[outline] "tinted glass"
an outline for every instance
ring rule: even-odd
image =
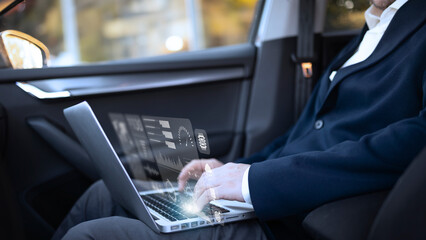
[[[368,0],[329,0],[327,7],[327,14],[325,27],[325,31],[327,32],[343,30],[359,29],[362,28],[365,22],[364,12],[370,5]]]
[[[27,1],[15,7],[12,11],[2,18],[0,30],[12,29],[24,32],[42,41],[49,49],[51,53],[51,66],[83,64],[105,61],[147,57],[183,51],[197,50],[220,46],[238,44],[247,41],[254,13],[257,0],[220,0],[216,1],[204,0],[45,0],[43,1]]]

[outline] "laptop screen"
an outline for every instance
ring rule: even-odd
[[[132,179],[141,180],[150,180],[164,182],[175,182],[181,170],[189,161],[199,158],[197,147],[197,142],[195,138],[190,119],[147,116],[141,116],[132,114],[114,113],[110,113],[109,116],[110,121],[118,139],[121,149],[116,149],[117,153],[126,169]]]

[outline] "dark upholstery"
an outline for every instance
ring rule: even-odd
[[[380,208],[388,193],[387,191],[384,191],[371,194],[363,195],[338,201],[326,204],[316,209],[307,215],[303,222],[303,226],[305,229],[313,239],[336,239],[355,240],[366,239],[370,228]]]
[[[354,239],[385,240],[402,239],[406,240],[415,239],[426,239],[426,146],[421,153],[417,156],[399,179],[397,183],[389,193],[386,191],[368,194],[342,200],[326,204],[316,209],[307,215],[303,222],[303,226],[307,233],[314,239],[342,239],[349,240]]]
[[[390,240],[402,239],[406,240],[415,239],[426,239],[426,147],[423,150],[404,173],[394,187],[385,201],[378,214],[375,220],[368,239],[371,240],[379,240],[383,239]]]

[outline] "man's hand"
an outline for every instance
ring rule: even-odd
[[[197,208],[197,209],[201,209],[208,203],[213,200],[221,199],[230,200],[234,200],[244,202],[244,199],[241,191],[242,187],[242,180],[245,170],[251,165],[243,164],[228,163],[228,164],[212,169],[206,168],[206,170],[198,181],[194,189],[194,198]]]
[[[213,169],[224,165],[223,163],[216,159],[205,159],[201,160],[193,160],[186,165],[181,171],[178,178],[178,185],[179,191],[183,191],[188,180],[189,179],[199,179],[205,170],[206,169],[206,165],[208,165],[210,169]]]

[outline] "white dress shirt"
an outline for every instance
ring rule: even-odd
[[[354,64],[361,62],[365,60],[372,54],[374,50],[377,46],[381,39],[389,24],[400,7],[405,4],[409,0],[397,0],[383,11],[381,15],[377,16],[372,13],[373,6],[370,6],[365,13],[365,17],[366,23],[369,29],[365,34],[357,50],[352,57],[347,60],[342,66],[341,68],[347,67]],[[251,201],[248,178],[250,168],[249,166],[244,173],[242,180],[242,195],[246,203],[252,203]],[[338,71],[333,71],[329,77],[330,81],[334,81],[333,80]]]
[[[377,16],[372,13],[373,6],[370,6],[365,13],[365,18],[367,25],[369,29],[365,34],[360,44],[358,49],[351,58],[350,58],[343,64],[341,68],[344,68],[366,60],[373,52],[377,46],[387,28],[394,16],[401,6],[405,4],[409,0],[397,0],[382,12],[381,16]],[[333,71],[329,77],[330,81],[334,81],[333,80],[338,71]]]

